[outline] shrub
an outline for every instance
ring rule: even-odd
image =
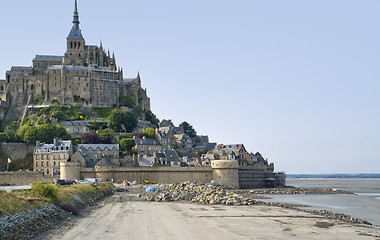
[[[33,183],[32,186],[32,191],[33,191],[37,194],[45,198],[46,198],[47,202],[52,202],[56,201],[58,195],[58,191],[57,186],[53,184],[49,184]]]

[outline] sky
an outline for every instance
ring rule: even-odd
[[[117,64],[123,68],[125,78],[135,77],[140,72],[143,87],[147,88],[152,110],[159,119],[170,119],[177,125],[184,121],[190,122],[199,134],[208,135],[211,141],[226,144],[243,143],[249,152],[259,152],[275,165],[275,170],[291,173],[380,173],[380,35],[379,31],[380,15],[380,1],[324,0],[273,0],[269,1],[247,0],[226,1],[222,0],[193,1],[155,0],[136,1],[122,0],[77,0],[82,32],[87,44],[99,44],[102,39],[103,47],[115,53]],[[62,55],[66,50],[66,38],[72,26],[74,0],[14,0],[3,2],[0,17],[1,34],[0,78],[5,79],[5,71],[14,66],[31,66],[33,57],[37,54]]]

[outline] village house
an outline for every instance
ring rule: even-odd
[[[157,162],[159,166],[163,166],[180,167],[181,165],[181,160],[176,151],[174,150],[165,150],[163,151],[154,153],[154,157]]]
[[[143,137],[144,138],[136,138],[134,137],[136,144],[133,148],[134,151],[138,151],[136,152],[140,155],[153,155],[154,152],[158,152],[163,150],[162,147],[162,146],[158,140],[156,139],[151,139]]]
[[[120,165],[119,158],[119,144],[78,144],[77,148],[77,152],[72,156],[71,160],[76,162],[80,162],[82,167],[93,167],[104,157],[105,157],[112,162],[115,166],[119,166]]]
[[[80,138],[85,133],[90,132],[89,126],[90,128],[91,124],[88,122],[81,122],[73,121],[69,121],[67,122],[63,122],[62,125],[66,130],[68,134],[69,134],[74,138]]]
[[[36,142],[36,146],[33,153],[33,170],[36,171],[43,172],[47,176],[59,176],[60,172],[60,164],[67,161],[73,154],[72,144],[71,140],[65,141],[60,140],[54,137],[53,144],[40,143],[39,141]]]

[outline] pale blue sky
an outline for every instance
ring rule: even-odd
[[[232,1],[178,1],[78,0],[78,5],[82,32],[88,44],[98,44],[101,39],[105,48],[115,52],[117,63],[124,68],[124,77],[134,77],[140,70],[143,86],[147,88],[153,110],[160,119],[169,118],[177,124],[185,120],[192,124],[199,134],[208,134],[210,139],[219,143],[244,143],[248,151],[259,151],[275,165],[276,170],[292,173],[352,173],[361,172],[380,173],[380,47],[379,20],[380,0],[354,1],[344,0]],[[52,54],[61,55],[65,52],[67,36],[72,26],[73,0],[33,0],[3,1],[0,17],[1,37],[0,74],[4,80],[5,71],[13,65],[31,66],[34,54]]]

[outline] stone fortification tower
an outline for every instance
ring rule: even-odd
[[[70,179],[68,180],[80,179],[80,163],[78,162],[62,162],[60,165],[60,179]]]
[[[239,165],[238,161],[234,160],[214,160],[216,161],[211,161],[211,166],[213,170],[213,179],[215,183],[230,186],[230,187],[239,188],[239,178],[238,171]]]

